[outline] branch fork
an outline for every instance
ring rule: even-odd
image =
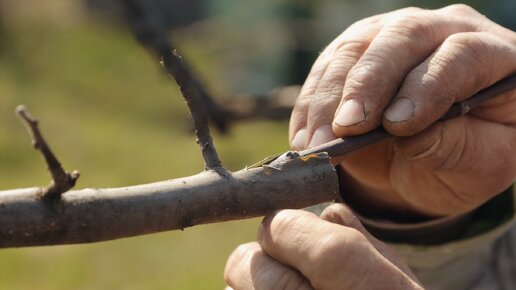
[[[52,178],[51,184],[41,189],[40,195],[43,200],[52,201],[58,201],[63,193],[74,187],[80,175],[80,174],[76,169],[70,173],[65,171],[56,157],[53,153],[40,132],[38,124],[38,120],[33,117],[24,105],[21,105],[16,108],[16,113],[28,131],[32,139],[32,146],[41,153],[44,158]]]

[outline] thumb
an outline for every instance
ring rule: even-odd
[[[465,212],[473,209],[505,189],[513,183],[516,177],[516,128],[509,126],[468,116],[464,116],[460,118],[437,123],[419,134],[409,137],[397,138],[395,142],[396,157],[405,164],[405,170],[395,170],[393,178],[397,178],[396,189],[410,202],[412,198],[428,197],[428,202],[435,200],[446,201],[447,205],[440,214],[445,214]],[[423,179],[428,183],[426,190],[433,190],[428,194],[420,194],[422,189],[413,181]],[[436,198],[434,194],[447,194],[442,198]],[[425,176],[413,176],[423,171]],[[425,204],[420,199],[417,204]],[[426,204],[429,209],[432,204]]]

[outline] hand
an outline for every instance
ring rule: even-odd
[[[484,104],[461,118],[435,123],[453,103],[463,100],[503,78],[516,72],[516,33],[495,24],[468,6],[454,5],[436,10],[408,8],[364,19],[350,26],[324,50],[315,63],[304,85],[293,112],[290,125],[290,141],[293,148],[298,150],[324,143],[336,138],[365,133],[381,125],[397,138],[371,146],[342,159],[344,182],[350,191],[345,193],[362,210],[381,213],[385,216],[394,213],[413,213],[418,215],[437,216],[453,215],[470,211],[505,189],[516,179],[516,91],[512,91]]]
[[[403,290],[423,289],[415,277],[404,263],[395,254],[392,249],[370,235],[347,207],[342,204],[333,204],[324,211],[320,218],[311,213],[298,210],[284,210],[266,217],[263,221],[258,233],[258,242],[240,245],[229,257],[225,271],[225,281],[233,290],[306,289],[330,290],[341,289],[367,290],[382,289]]]

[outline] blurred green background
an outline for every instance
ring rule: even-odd
[[[28,135],[13,113],[17,104],[25,104],[40,120],[41,128],[50,144],[68,170],[79,169],[82,175],[77,187],[116,187],[150,182],[195,174],[202,170],[201,154],[189,130],[190,124],[185,106],[175,85],[161,71],[154,60],[134,41],[132,36],[108,8],[93,1],[83,2],[51,0],[34,2],[27,1],[1,0],[0,6],[0,189],[47,185],[49,177],[41,157],[31,148]],[[180,51],[193,65],[212,92],[222,100],[227,96],[244,92],[263,93],[277,86],[302,82],[318,51],[348,25],[362,17],[414,4],[409,1],[321,1],[316,5],[309,1],[196,1],[198,11],[176,23],[168,23]],[[184,231],[170,232],[95,244],[0,250],[0,289],[223,289],[222,274],[226,258],[236,245],[254,239],[259,219],[188,228]],[[230,135],[213,134],[224,165],[235,171],[270,154],[287,150],[287,122],[260,121],[233,125]],[[475,1],[475,7],[485,13],[495,13],[511,1],[499,1],[498,5],[486,5],[487,1]],[[447,1],[432,1],[423,5],[427,7],[443,6]]]

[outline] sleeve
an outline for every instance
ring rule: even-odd
[[[358,215],[367,230],[378,238],[395,247],[416,275],[427,289],[516,289],[516,236],[515,193],[514,186],[498,195],[473,212],[458,217],[438,219],[426,222],[413,224],[398,224],[385,221],[377,221]]]

